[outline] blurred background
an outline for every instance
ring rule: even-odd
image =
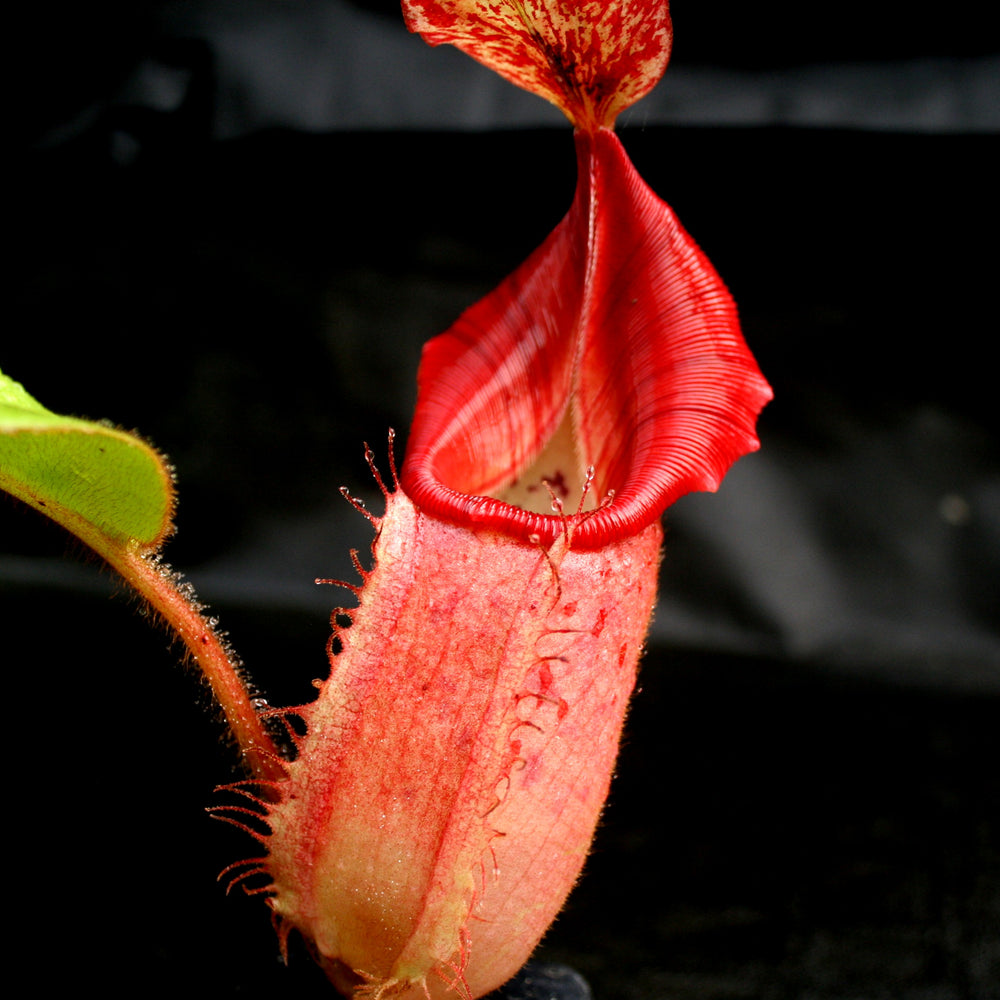
[[[717,494],[686,497],[668,511],[660,598],[612,800],[584,878],[539,954],[582,971],[598,1000],[987,999],[1000,995],[1000,470],[995,366],[1000,42],[991,5],[959,0],[929,17],[891,0],[852,9],[675,0],[675,56],[661,85],[619,122],[624,143],[647,182],[671,204],[735,293],[748,341],[776,394],[760,421],[761,451],[739,462]],[[15,16],[17,99],[12,109],[11,320],[0,340],[0,366],[51,408],[138,429],[173,459],[179,482],[178,533],[166,553],[212,607],[272,704],[301,704],[325,671],[329,610],[350,596],[312,584],[316,577],[351,577],[349,549],[368,550],[369,527],[338,495],[341,484],[379,508],[361,445],[370,441],[384,466],[389,426],[403,454],[421,345],[524,259],[566,212],[576,179],[572,139],[558,112],[445,47],[434,50],[407,32],[393,0],[136,1],[36,6]],[[262,901],[223,897],[214,875],[255,846],[202,813],[235,763],[198,685],[110,579],[32,513],[0,499],[0,609],[15,739],[17,961],[58,988],[88,979],[109,996],[185,989],[203,995],[328,994],[302,947],[283,970]]]

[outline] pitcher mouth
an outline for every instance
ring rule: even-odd
[[[716,489],[732,462],[758,447],[754,422],[772,395],[742,337],[734,302],[715,270],[666,205],[640,179],[614,133],[605,129],[577,132],[578,184],[571,209],[548,239],[494,291],[467,310],[449,330],[426,345],[419,374],[418,400],[401,481],[410,498],[426,513],[454,523],[488,528],[528,541],[551,542],[573,522],[573,547],[591,549],[639,532],[685,492]]]

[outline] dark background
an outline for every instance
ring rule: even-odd
[[[762,452],[739,462],[718,494],[687,497],[669,511],[661,596],[612,799],[585,877],[540,953],[585,972],[599,1000],[847,999],[984,1000],[1000,995],[1000,614],[1000,485],[995,398],[998,47],[987,4],[955,3],[927,18],[888,1],[850,9],[675,2],[676,55],[658,91],[625,117],[622,139],[641,172],[704,247],[740,302],[746,336],[777,396],[761,419]],[[368,546],[367,524],[338,497],[340,484],[376,502],[360,442],[383,454],[389,425],[405,444],[420,345],[524,258],[566,211],[575,181],[572,140],[556,113],[446,49],[432,50],[403,30],[393,3],[297,2],[36,5],[18,26],[21,95],[11,119],[11,319],[0,339],[0,365],[50,407],[140,429],[177,465],[180,528],[167,553],[218,615],[272,704],[301,703],[324,671],[329,608],[343,598],[312,579],[350,575],[348,549]],[[301,948],[282,969],[262,901],[223,896],[214,875],[256,845],[203,814],[235,763],[198,685],[109,579],[47,525],[9,501],[0,503],[0,593],[15,780],[8,792],[10,960],[53,989],[92,985],[106,994],[329,995]]]

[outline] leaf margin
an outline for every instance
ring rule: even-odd
[[[145,554],[157,552],[173,531],[173,515],[176,503],[173,470],[164,457],[142,438],[107,423],[58,414],[44,406],[18,382],[0,370],[0,487],[63,526],[99,552],[111,547]]]

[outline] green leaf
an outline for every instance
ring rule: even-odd
[[[171,471],[162,457],[142,439],[105,424],[54,414],[39,403],[19,384],[0,372],[0,487],[52,518],[103,554],[110,547],[143,552],[156,551],[171,531],[174,495]]]

